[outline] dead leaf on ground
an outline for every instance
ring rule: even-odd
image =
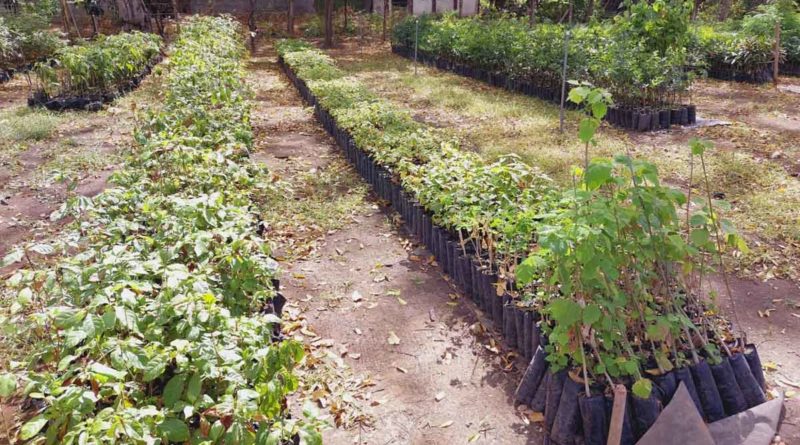
[[[363,298],[362,294],[358,291],[357,290],[353,292],[351,296],[352,301],[357,302],[361,301]]]
[[[399,345],[401,340],[400,339],[393,331],[390,331],[389,335],[387,340],[390,345]]]
[[[438,402],[444,399],[446,395],[444,391],[439,391],[435,396],[435,400]]]
[[[396,369],[400,372],[405,374],[409,372],[405,369],[405,368],[397,366],[396,365]]]
[[[440,428],[446,428],[450,426],[455,422],[451,420],[450,420],[443,423],[438,426]]]

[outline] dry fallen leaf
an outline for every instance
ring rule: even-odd
[[[361,329],[357,328],[354,328],[354,333],[358,335],[361,335],[362,333]]]
[[[445,397],[445,393],[444,391],[440,391],[435,395],[435,399],[437,402],[443,400]]]
[[[359,353],[352,353],[348,355],[353,359],[358,360],[361,356],[361,354]]]
[[[539,412],[531,412],[528,417],[530,421],[534,422],[539,423],[544,421],[544,417],[543,413]]]
[[[396,365],[396,369],[402,373],[408,373],[408,371],[404,368],[397,366]]]
[[[400,305],[405,305],[408,303],[405,300],[399,297],[397,297],[397,300]]]
[[[352,301],[357,302],[361,301],[363,298],[363,297],[360,292],[356,290],[356,291],[353,292],[351,297]]]
[[[468,438],[468,443],[471,443],[477,441],[480,436],[480,433],[475,433]]]
[[[399,345],[401,340],[400,339],[393,331],[390,331],[389,336],[387,340],[390,345]]]
[[[455,422],[451,420],[450,420],[443,423],[438,426],[440,428],[446,428],[450,426]]]

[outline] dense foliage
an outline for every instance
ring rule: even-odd
[[[29,65],[49,57],[64,45],[59,34],[50,30],[50,19],[53,13],[46,2],[37,3],[31,2],[26,2],[19,5],[16,13],[9,13],[0,18],[0,71],[25,68]]]
[[[38,63],[35,67],[38,89],[49,96],[68,95],[78,96],[93,93],[113,91],[140,75],[145,68],[159,55],[162,40],[158,35],[134,31],[110,36],[100,36],[95,40],[78,45],[63,47],[55,53],[52,60]]]
[[[146,114],[134,136],[138,144],[123,169],[113,175],[113,187],[92,200],[73,196],[56,216],[82,212],[79,231],[62,245],[41,244],[13,250],[4,261],[26,263],[5,283],[5,298],[12,305],[3,323],[8,342],[29,353],[3,365],[15,373],[0,376],[3,396],[19,387],[38,412],[20,428],[19,439],[33,443],[155,444],[162,443],[224,444],[286,444],[299,434],[300,443],[322,443],[313,423],[289,419],[285,399],[299,384],[292,370],[305,353],[301,344],[280,337],[273,305],[277,263],[270,257],[270,246],[258,234],[253,205],[276,190],[267,168],[248,159],[252,136],[241,58],[245,55],[238,25],[230,18],[203,18],[187,20],[172,48],[163,107]],[[31,259],[32,252],[50,253],[56,248],[68,256],[48,267]]]
[[[585,168],[576,169],[574,187],[560,191],[542,173],[511,156],[490,163],[411,118],[409,114],[374,96],[356,81],[345,77],[327,56],[305,44],[287,40],[277,47],[285,63],[304,80],[321,106],[333,116],[339,127],[353,135],[355,144],[392,173],[433,216],[435,223],[455,233],[465,252],[477,254],[486,269],[499,274],[498,295],[509,291],[519,303],[536,308],[544,317],[544,330],[549,337],[548,358],[555,368],[576,368],[593,382],[636,380],[635,393],[646,397],[650,387],[646,374],[664,372],[704,356],[714,362],[734,339],[726,322],[718,317],[706,303],[698,301],[700,280],[711,256],[726,244],[744,248],[741,239],[713,207],[720,204],[704,197],[697,199],[695,209],[683,219],[678,213],[688,200],[684,194],[660,183],[655,165],[625,156],[609,159],[586,160]],[[581,84],[570,93],[571,100],[587,107],[591,115],[580,126],[580,137],[589,147],[609,102],[608,94]],[[702,160],[705,145],[695,141],[691,151]]]
[[[781,62],[800,66],[800,11],[793,0],[780,0],[762,5],[739,21],[733,21],[717,24],[706,24],[695,26],[691,46],[697,60],[707,68],[725,67],[754,76],[760,71],[770,70],[774,58],[775,30],[776,23],[781,27]]]
[[[565,26],[552,24],[541,24],[531,27],[525,21],[511,17],[461,19],[451,15],[439,16],[425,16],[419,19],[419,50],[459,63],[494,72],[501,72],[513,78],[528,81],[560,90],[565,34],[569,30],[567,79],[585,81],[604,88],[611,92],[617,102],[624,105],[645,106],[680,103],[691,81],[691,76],[685,72],[687,53],[685,46],[688,36],[688,10],[679,2],[656,1],[652,3],[639,2],[625,14],[619,16],[611,23],[576,26],[570,29]],[[414,47],[416,19],[411,17],[397,24],[393,34],[393,44]]]

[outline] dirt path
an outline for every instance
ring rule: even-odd
[[[59,174],[77,181],[76,194],[93,197],[106,188],[108,179],[118,164],[121,150],[131,144],[131,134],[134,124],[134,110],[144,108],[144,103],[157,101],[159,81],[152,76],[148,77],[138,89],[97,113],[81,112],[52,113],[44,110],[30,110],[26,104],[28,89],[21,75],[0,88],[0,138],[0,257],[4,256],[13,246],[25,241],[45,239],[55,233],[63,224],[50,222],[49,215],[59,208],[66,198],[66,184],[55,178]]]
[[[349,375],[358,376],[348,402],[351,409],[359,411],[357,422],[342,421],[356,416],[340,413],[338,404],[329,405],[328,389],[337,382],[322,382],[323,393],[306,395],[331,414],[332,421],[351,426],[326,431],[325,444],[415,444],[474,443],[539,443],[541,438],[512,404],[511,396],[519,376],[495,339],[484,333],[473,305],[460,296],[429,260],[429,254],[412,243],[391,223],[392,217],[370,199],[349,217],[350,222],[341,228],[327,232],[310,255],[301,260],[283,263],[282,291],[290,301],[291,319],[303,321],[303,328],[292,335],[305,341],[310,351],[323,351],[341,360]],[[251,78],[257,84],[257,101],[253,111],[259,150],[255,155],[286,179],[303,171],[321,172],[342,159],[338,152],[273,63],[275,54],[266,53],[253,60]]]

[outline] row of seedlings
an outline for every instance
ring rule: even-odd
[[[96,39],[79,45],[66,46],[57,51],[51,59],[36,64],[33,69],[35,76],[33,91],[28,100],[28,105],[32,107],[44,107],[53,111],[74,110],[99,111],[103,105],[138,87],[143,79],[162,58],[161,50],[162,38],[155,34],[134,31],[110,36],[100,36]]]
[[[681,287],[682,281],[696,278],[716,243],[713,210],[699,201],[701,210],[691,214],[691,237],[685,239],[676,209],[687,201],[682,193],[659,184],[655,165],[621,156],[613,160],[593,160],[584,171],[576,171],[580,184],[569,190],[557,189],[546,176],[512,156],[488,163],[474,153],[459,149],[458,143],[413,120],[410,114],[373,95],[355,80],[345,76],[328,56],[298,40],[278,43],[279,63],[305,100],[315,106],[316,115],[366,181],[402,215],[407,226],[435,255],[440,265],[493,321],[510,345],[531,362],[517,392],[517,400],[545,413],[546,432],[555,443],[568,444],[582,437],[586,444],[606,443],[611,408],[610,389],[619,382],[631,389],[623,443],[633,443],[650,427],[681,381],[686,384],[701,413],[710,421],[740,412],[765,400],[764,381],[758,355],[708,303],[697,299],[697,288]],[[726,232],[717,236],[732,244],[742,241],[725,222]],[[701,157],[702,143],[692,148]]]
[[[18,11],[17,13],[0,16],[0,85],[12,79],[15,74],[29,71],[37,61],[46,60],[65,44],[58,32],[50,30],[50,15],[36,10],[34,6],[33,10]]]
[[[615,126],[636,131],[654,131],[676,125],[690,125],[696,122],[696,107],[686,103],[693,75],[684,69],[687,58],[684,50],[650,48],[622,26],[612,27],[603,25],[583,26],[568,30],[565,26],[540,24],[532,28],[523,21],[511,18],[488,19],[478,18],[457,18],[447,15],[439,17],[408,18],[394,26],[392,49],[395,54],[503,88],[556,103],[561,101],[565,33],[569,32],[567,80],[586,82],[608,89],[617,103],[609,109],[606,120]]]
[[[268,195],[278,193],[267,167],[248,159],[252,144],[249,91],[243,80],[244,47],[239,24],[230,18],[204,17],[186,20],[172,48],[164,86],[164,103],[145,113],[135,133],[136,146],[122,169],[112,176],[112,186],[93,201],[81,197],[61,212],[73,215],[80,210],[80,226],[63,244],[49,245],[49,250],[61,250],[65,256],[47,267],[31,262],[25,250],[13,250],[4,263],[23,262],[28,266],[12,274],[3,290],[6,300],[15,302],[3,326],[9,343],[18,351],[8,365],[14,373],[2,375],[4,392],[10,386],[23,395],[30,418],[19,429],[18,439],[27,443],[100,444],[189,443],[216,444],[321,444],[317,422],[291,418],[285,398],[299,386],[293,370],[305,354],[301,343],[281,337],[279,326],[283,299],[278,293],[277,264],[271,257],[269,243],[259,235],[255,206]]]

